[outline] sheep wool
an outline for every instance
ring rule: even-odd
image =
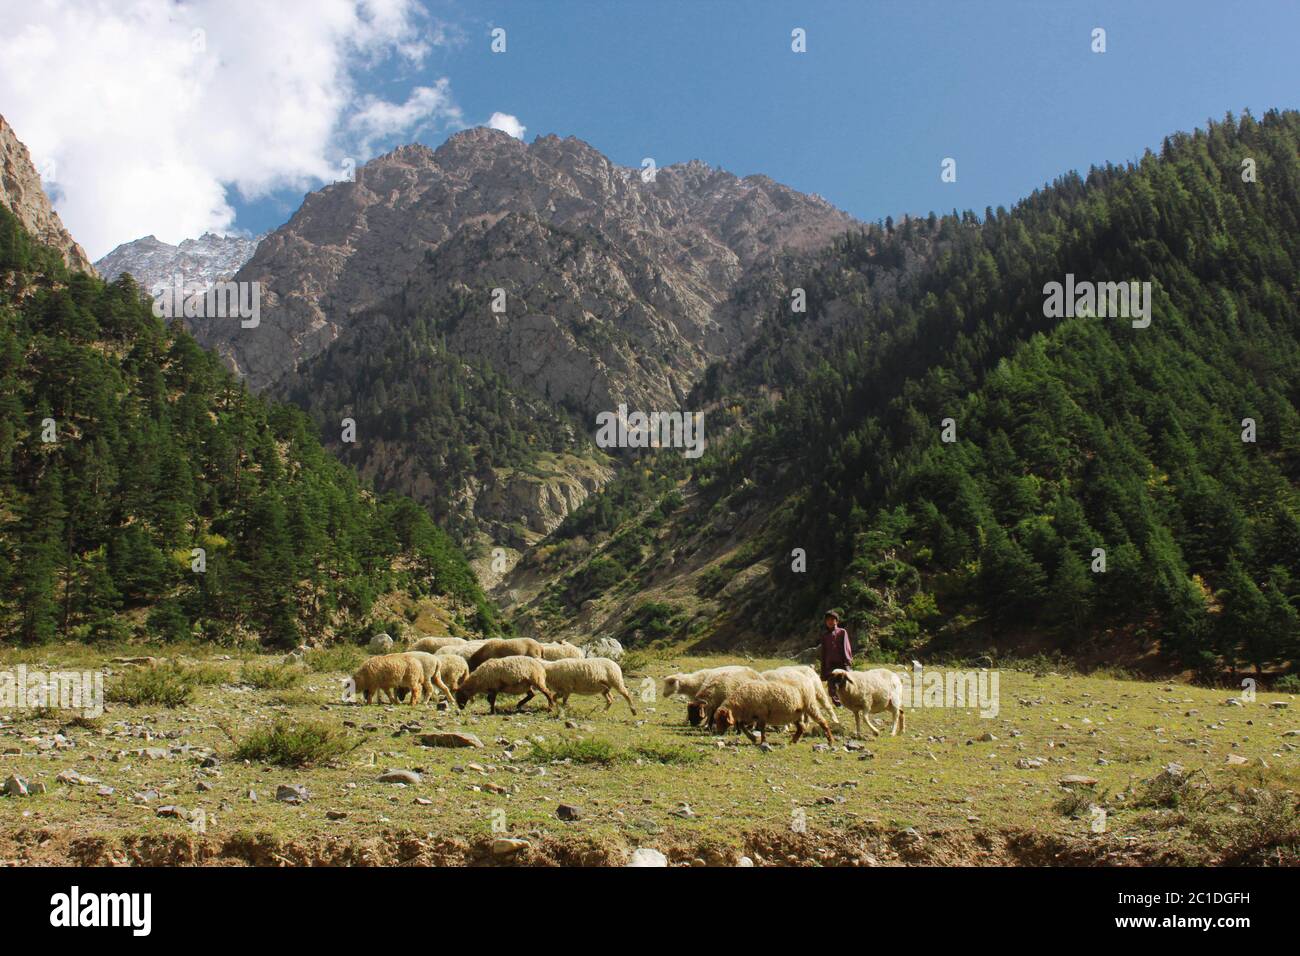
[[[492,639],[487,641],[468,657],[470,672],[474,671],[485,662],[489,660],[513,656],[525,656],[539,659],[543,657],[542,643],[530,638],[516,638],[514,639]]]
[[[861,726],[863,719],[876,736],[880,736],[881,732],[870,719],[870,714],[888,712],[892,715],[891,737],[905,729],[902,682],[898,674],[885,668],[877,668],[868,671],[834,670],[831,675],[830,686],[836,691],[844,705],[854,713],[856,733],[861,737]]]
[[[797,688],[788,684],[760,678],[739,683],[728,695],[714,715],[713,722],[716,729],[724,731],[733,727],[747,728],[756,727],[760,733],[756,744],[766,743],[766,728],[793,723],[796,727],[790,743],[797,743],[803,733],[803,720],[810,719],[817,723],[825,733],[829,742],[833,745],[834,739],[829,725],[821,714],[807,707],[804,694]]]
[[[710,678],[725,673],[741,673],[755,680],[761,675],[754,669],[743,665],[728,665],[719,667],[704,669],[689,673],[679,673],[668,676],[664,682],[664,697],[684,696],[689,700],[695,697]]]
[[[435,654],[444,648],[460,646],[468,643],[465,639],[457,637],[430,637],[422,638],[413,644],[410,650]]]
[[[542,643],[542,658],[547,661],[556,661],[568,659],[578,659],[583,657],[582,649],[566,641],[554,643]]]
[[[495,706],[496,696],[501,693],[521,693],[526,695],[515,706],[518,711],[539,692],[548,700],[548,709],[554,709],[556,701],[547,684],[547,674],[545,665],[538,657],[518,656],[509,656],[489,660],[470,672],[455,694],[457,705],[462,709],[479,694],[488,696],[490,713],[496,713]]]
[[[570,695],[601,695],[606,700],[606,713],[613,705],[613,692],[617,692],[627,701],[634,717],[637,713],[632,698],[625,685],[621,669],[615,661],[604,658],[582,658],[578,659],[564,659],[545,663],[547,686],[554,694],[562,710],[566,706]]]
[[[814,713],[819,713],[831,723],[839,723],[832,700],[824,687],[816,670],[807,665],[789,665],[762,672],[760,676],[765,680],[777,681],[799,689],[809,710]]]
[[[413,706],[420,701],[422,689],[426,682],[423,668],[418,660],[405,654],[392,654],[372,657],[363,663],[352,676],[354,692],[363,694],[366,704],[371,703],[377,693],[383,692],[393,704],[398,702],[397,689],[404,689],[410,693]]]
[[[704,684],[687,709],[687,718],[691,726],[698,726],[708,721],[732,690],[741,683],[755,678],[742,672],[728,672],[711,676]]]

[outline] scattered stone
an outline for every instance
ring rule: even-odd
[[[668,867],[667,857],[661,852],[655,849],[642,847],[633,851],[626,866],[631,867]]]
[[[393,639],[386,633],[381,633],[372,637],[368,645],[368,649],[373,654],[387,654],[392,650],[394,643]]]
[[[1227,755],[1225,763],[1229,765],[1244,765],[1249,762],[1246,757],[1236,754],[1230,754]]]
[[[458,732],[441,732],[421,735],[421,744],[428,747],[469,748],[484,748],[483,742],[474,734]]]
[[[993,742],[999,740],[992,732],[987,732],[977,739],[981,742]]]
[[[494,856],[502,857],[511,856],[525,850],[529,849],[531,845],[528,841],[514,838],[499,837],[493,841],[491,851]]]
[[[310,800],[310,793],[306,785],[297,784],[293,785],[278,785],[275,800],[292,804],[300,804]]]
[[[1061,786],[1066,788],[1083,787],[1095,787],[1099,781],[1095,778],[1083,775],[1073,774],[1061,778],[1059,782]]]
[[[92,785],[100,783],[96,778],[85,776],[72,769],[66,769],[56,776],[55,781],[69,785]]]
[[[753,860],[747,856],[741,856],[736,865],[743,868],[752,868],[754,864]]]
[[[29,788],[26,780],[15,775],[11,775],[5,782],[3,790],[6,795],[11,796],[29,796]]]
[[[326,818],[334,821],[346,819],[348,815],[347,811],[335,810],[326,810]]]
[[[1030,758],[1022,757],[1016,761],[1015,766],[1019,769],[1034,769],[1043,767],[1046,761],[1041,758]]]
[[[557,808],[557,815],[559,819],[567,821],[576,821],[581,819],[582,813],[579,807],[568,804],[560,804]]]
[[[420,774],[410,770],[398,769],[388,769],[378,777],[378,782],[391,783],[397,783],[409,785],[418,785],[422,782],[422,778]]]

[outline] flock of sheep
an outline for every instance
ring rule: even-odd
[[[568,642],[542,643],[530,638],[472,640],[450,637],[426,637],[416,642],[411,650],[371,657],[352,675],[354,690],[370,704],[381,693],[395,704],[409,694],[411,704],[435,697],[435,690],[463,710],[476,696],[486,696],[490,713],[496,713],[497,694],[523,694],[515,709],[520,710],[539,693],[552,709],[564,710],[571,695],[603,695],[608,712],[616,692],[626,700],[634,716],[637,710],[617,662],[603,657],[585,657],[581,648]],[[664,697],[683,697],[688,701],[687,718],[692,727],[706,724],[716,732],[743,731],[757,744],[766,744],[766,730],[793,725],[793,744],[812,726],[819,727],[833,745],[832,724],[839,724],[830,695],[812,667],[789,665],[762,672],[740,664],[670,675],[664,682]],[[905,727],[901,680],[892,670],[880,668],[866,671],[834,670],[829,683],[843,705],[854,713],[856,730],[861,736],[863,720],[878,737],[881,732],[869,715],[885,712],[892,716],[894,736]]]

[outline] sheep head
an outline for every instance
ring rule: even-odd
[[[731,710],[724,705],[718,708],[713,717],[713,723],[716,730],[724,733],[735,726],[736,722],[735,717]]]

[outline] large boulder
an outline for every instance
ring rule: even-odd
[[[382,632],[372,637],[368,645],[369,651],[373,654],[386,654],[392,651],[394,644],[393,639],[386,633]]]
[[[586,657],[594,657],[607,658],[619,662],[624,656],[624,649],[620,642],[610,637],[601,637],[585,644],[583,650]]]

